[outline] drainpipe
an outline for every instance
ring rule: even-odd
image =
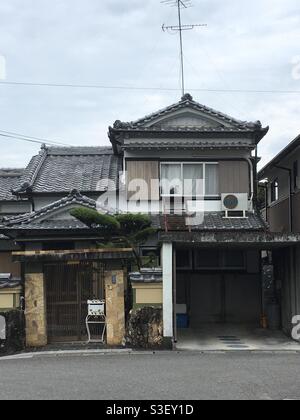
[[[252,160],[250,158],[246,158],[247,162],[249,163],[251,174],[251,192],[250,197],[251,203],[253,203],[254,195],[254,168]]]
[[[292,183],[292,170],[288,168],[276,165],[275,166],[276,168],[284,171],[288,172],[289,176],[289,221],[290,231],[292,234],[293,230],[293,203],[292,198],[293,194]]]
[[[265,184],[260,183],[259,186],[264,189],[265,193],[265,203],[266,217],[266,221],[268,224],[268,205],[269,207],[268,191],[269,183],[265,183]]]

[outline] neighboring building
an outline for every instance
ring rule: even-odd
[[[265,215],[272,232],[293,232],[300,233],[300,135],[293,141],[272,160],[259,172],[259,181],[267,180],[265,184],[267,195],[266,193],[267,200],[266,204]]]
[[[276,233],[280,232],[296,234],[300,234],[300,142],[300,136],[298,136],[259,172],[259,179],[261,183],[261,188],[264,188],[266,192],[266,204],[263,212],[271,231]],[[282,320],[283,326],[286,331],[290,331],[290,321],[294,315],[300,315],[300,241],[297,246],[290,247],[273,253],[273,259],[275,267],[276,294],[279,301],[284,303],[282,306]]]
[[[15,308],[20,306],[20,301],[19,297],[21,293],[20,289],[21,269],[21,265],[17,263],[13,263],[11,252],[20,249],[14,243],[5,236],[0,234],[0,310]],[[0,224],[2,218],[5,217],[17,216],[19,214],[29,212],[31,211],[31,206],[27,199],[20,199],[13,195],[12,190],[15,185],[23,174],[23,169],[0,169]],[[16,284],[18,284],[17,290],[16,288]]]
[[[15,196],[32,204],[33,213],[7,219],[3,223],[1,232],[17,243],[22,250],[14,255],[14,260],[21,262],[24,272],[28,345],[43,345],[50,341],[83,339],[87,299],[94,296],[107,299],[108,343],[118,345],[122,343],[125,325],[124,293],[127,289],[128,260],[131,256],[130,250],[96,250],[97,230],[90,229],[70,216],[70,209],[80,206],[105,211],[149,212],[159,232],[139,250],[144,257],[154,253],[160,261],[162,270],[146,271],[132,275],[134,307],[153,305],[163,307],[165,341],[171,343],[177,340],[177,313],[187,316],[191,328],[198,328],[207,323],[230,323],[259,325],[265,310],[261,252],[276,247],[286,247],[297,242],[297,235],[271,233],[256,207],[257,187],[257,145],[269,130],[259,123],[242,122],[199,104],[189,95],[185,95],[180,102],[135,122],[125,123],[118,121],[108,130],[112,148],[43,148],[38,156],[34,157],[13,190]]]

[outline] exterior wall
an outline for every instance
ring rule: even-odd
[[[300,233],[300,191],[297,191],[293,197],[293,232],[298,233]],[[299,164],[300,166],[300,161]]]
[[[285,199],[285,200],[277,202],[269,207],[267,213],[267,220],[270,226],[272,232],[281,233],[285,232],[289,232],[290,228],[289,223],[289,199]]]
[[[189,154],[184,151],[175,153],[162,151],[161,155],[156,157],[154,161],[155,152],[151,152],[145,151],[143,155],[137,152],[136,156],[132,153],[129,155],[131,160],[126,160],[127,178],[127,189],[130,182],[137,179],[145,181],[146,185],[148,186],[148,190],[141,185],[135,185],[131,182],[132,191],[128,191],[128,194],[120,195],[119,206],[121,211],[149,213],[150,212],[155,214],[164,212],[164,206],[160,198],[160,192],[157,184],[151,184],[151,180],[160,179],[160,161],[174,161],[179,159],[197,162],[204,162],[214,157],[216,162],[219,162],[220,193],[250,193],[250,173],[248,161],[242,160],[227,160],[221,161],[221,159],[235,158],[234,153],[225,157],[223,155],[224,151],[215,152],[209,156],[206,152],[200,151],[193,154]],[[208,212],[222,212],[222,204],[220,200],[205,200],[203,211]],[[134,196],[137,190],[140,201],[138,203],[126,201]],[[236,157],[242,159],[249,158],[250,156],[245,155]],[[134,155],[137,160],[132,160]],[[180,204],[180,210],[183,208]]]
[[[16,277],[20,278],[21,276],[21,265],[18,263],[13,263],[12,261],[12,257],[11,252],[0,252],[0,272],[3,273],[10,273],[14,276],[12,277]]]
[[[249,177],[249,166],[247,162],[231,161],[224,161],[219,163],[220,179],[220,193],[249,193],[250,178]]]
[[[10,215],[25,213],[31,212],[32,208],[30,203],[28,202],[17,201],[13,202],[1,202],[0,205],[0,214]]]
[[[25,278],[25,296],[26,308],[25,312],[26,324],[26,343],[27,347],[42,347],[47,345],[47,325],[46,308],[45,285],[44,276],[42,272],[36,273],[26,273]]]
[[[107,344],[110,346],[119,346],[123,345],[124,341],[125,333],[125,288],[124,283],[125,277],[123,271],[105,271],[105,292],[106,306],[107,328]]]
[[[132,283],[133,291],[133,309],[136,309],[147,306],[156,306],[163,307],[163,289],[162,284],[154,283]]]
[[[156,160],[181,159],[201,160],[210,159],[216,160],[223,159],[242,159],[251,157],[251,153],[247,151],[241,150],[230,150],[226,149],[222,150],[179,150],[146,150],[125,150],[124,157],[125,155],[125,159],[158,159]]]
[[[285,170],[276,167],[272,167],[266,175],[269,181],[268,196],[268,219],[272,232],[287,232],[290,230],[289,225],[289,196],[290,192],[289,177],[289,173]],[[283,168],[289,168],[292,172],[292,188],[293,194],[292,198],[293,204],[293,233],[300,233],[300,150],[295,148],[295,151],[277,165]],[[271,203],[271,183],[278,179],[279,185],[279,199],[277,202]],[[299,178],[296,187],[294,185],[293,166],[295,161],[298,161]]]
[[[274,261],[276,285],[278,298],[281,302],[282,328],[286,334],[290,335],[293,327],[292,322],[293,317],[300,314],[300,245],[296,246],[298,247],[282,249],[274,253]]]
[[[3,311],[15,309],[19,309],[20,307],[20,299],[22,291],[22,287],[17,287],[19,288],[11,289],[5,289],[0,290],[0,311]]]
[[[155,200],[159,200],[159,188],[155,187],[151,185],[152,180],[159,180],[159,161],[129,161],[126,166],[127,172],[127,186],[130,187],[130,183],[135,180],[144,180],[148,188],[148,192],[145,188],[141,190],[141,199],[145,200],[149,200],[151,197]],[[128,189],[128,198],[135,194]],[[133,185],[134,192],[136,189],[136,185]]]

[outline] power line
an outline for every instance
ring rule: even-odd
[[[24,141],[36,144],[42,144],[59,146],[70,147],[70,145],[65,143],[58,142],[46,139],[43,139],[35,137],[27,136],[17,133],[1,130],[0,131],[0,136],[2,137],[9,138],[17,140]]]
[[[178,88],[158,87],[148,87],[126,86],[101,85],[81,84],[45,83],[23,82],[16,82],[0,81],[0,85],[15,86],[40,87],[66,88],[87,89],[117,90],[146,91],[156,91],[175,92],[179,92],[182,90]],[[219,93],[232,93],[275,94],[300,94],[300,90],[276,90],[272,89],[268,90],[258,89],[220,89],[198,88],[189,88],[189,92],[196,92]]]

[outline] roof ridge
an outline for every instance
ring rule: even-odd
[[[185,94],[180,101],[174,104],[170,105],[165,108],[159,110],[135,121],[132,121],[128,123],[124,123],[118,120],[115,122],[114,127],[115,129],[122,128],[139,128],[139,126],[151,121],[158,117],[158,116],[167,114],[175,110],[189,105],[200,110],[205,111],[209,113],[219,117],[225,120],[229,123],[233,124],[237,126],[237,128],[261,129],[262,125],[260,121],[252,122],[243,121],[232,117],[226,114],[204,105],[194,100],[190,94]]]
[[[31,188],[33,184],[37,177],[38,173],[47,157],[48,151],[47,147],[44,144],[41,148],[41,150],[38,155],[33,156],[29,164],[25,170],[20,180],[20,184],[19,188],[13,189],[12,188],[12,192],[15,196],[21,193],[25,193],[27,190]]]
[[[98,153],[91,153],[93,154],[97,154],[101,155],[101,152],[107,151],[108,152],[113,152],[112,146],[108,145],[106,146],[79,146],[61,147],[57,147],[53,146],[48,148],[47,151],[48,155],[53,155],[51,154],[60,155],[60,151],[62,156],[63,155],[72,155],[72,152],[85,152],[84,155],[88,155],[89,153],[87,152],[93,151]]]

